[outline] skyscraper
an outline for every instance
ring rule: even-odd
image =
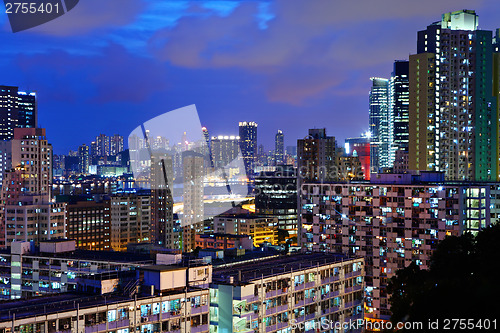
[[[370,144],[371,153],[370,160],[372,172],[380,172],[381,169],[391,167],[390,162],[390,154],[391,140],[393,131],[392,122],[393,120],[389,108],[389,80],[384,78],[375,78],[371,78],[372,86],[369,95],[369,119],[370,135],[371,139]]]
[[[498,111],[497,106],[498,90],[493,93],[493,58],[492,31],[478,30],[478,16],[470,9],[443,14],[441,20],[428,26],[426,30],[418,32],[417,54],[410,57],[410,142],[415,142],[409,148],[409,169],[444,171],[448,180],[496,180],[498,176]]]
[[[87,174],[89,170],[90,160],[89,148],[85,143],[78,148],[79,165],[79,169],[80,173]]]
[[[118,154],[124,150],[124,141],[123,136],[116,134],[110,137],[109,138],[109,145],[110,143],[109,153],[112,157]]]
[[[245,166],[246,172],[248,176],[252,176],[254,172],[255,168],[255,164],[257,156],[257,123],[253,122],[240,122],[239,125],[240,149],[242,154]]]
[[[204,195],[204,163],[205,159],[203,154],[196,153],[192,151],[188,151],[182,153],[183,163],[183,199],[182,236],[183,251],[189,252],[195,249],[195,237],[197,233],[203,233],[204,207],[203,197]]]
[[[14,134],[14,128],[37,128],[37,97],[35,92],[29,92],[19,91],[18,87],[12,86],[6,86],[0,85],[0,140],[11,140]]]
[[[275,136],[275,161],[276,165],[280,165],[284,164],[285,160],[284,159],[285,155],[284,154],[284,136],[282,130],[278,130],[276,135]]]
[[[398,60],[394,62],[394,67],[389,84],[389,110],[390,116],[393,120],[390,125],[393,129],[388,132],[392,133],[392,138],[389,139],[391,142],[389,166],[394,166],[396,151],[401,150],[405,152],[408,152],[409,136],[409,61]]]
[[[338,152],[335,137],[327,136],[325,127],[322,129],[309,129],[309,135],[303,139],[299,139],[297,143],[298,169],[299,189],[300,187],[301,181],[316,181],[321,182],[329,180],[337,179],[338,173],[336,159]]]
[[[173,183],[173,164],[171,155],[167,154],[162,155],[158,154],[151,155],[151,172],[150,176],[151,188],[151,238],[154,243],[168,248],[175,249],[175,241],[178,236],[174,233],[173,214],[173,199],[171,187]]]
[[[110,137],[104,134],[100,134],[100,135],[96,137],[96,156],[109,156],[110,154]]]
[[[213,163],[215,168],[223,168],[227,166],[231,161],[235,160],[238,156],[239,149],[240,137],[236,136],[214,136],[211,140],[211,150]]]

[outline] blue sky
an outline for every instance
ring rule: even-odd
[[[490,30],[500,28],[500,1],[490,0],[474,1],[466,0],[444,1],[358,0],[195,1],[111,0],[82,0],[75,8],[62,17],[41,26],[15,34],[11,32],[6,15],[0,12],[0,32],[2,40],[0,51],[0,83],[38,91],[39,97],[39,124],[45,128],[56,153],[65,153],[83,143],[89,144],[99,133],[128,135],[135,127],[165,112],[188,105],[196,104],[202,123],[212,135],[237,134],[239,121],[256,121],[259,125],[259,141],[271,150],[276,130],[283,129],[285,136],[285,145],[291,145],[306,135],[308,128],[323,127],[342,142],[344,138],[358,135],[368,128],[368,93],[371,76],[388,77],[395,59],[405,59],[416,50],[416,32],[441,18],[441,13],[465,8],[475,9],[479,16],[480,28]]]

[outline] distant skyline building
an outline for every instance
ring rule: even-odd
[[[37,128],[37,97],[36,92],[31,91],[20,91],[17,86],[10,86],[0,85],[0,140],[9,140],[13,138],[14,132],[14,128]]]
[[[339,148],[337,148],[335,137],[327,136],[325,127],[321,129],[309,129],[308,134],[304,139],[299,139],[297,142],[297,158],[299,186],[304,181],[320,182],[337,179],[338,173],[336,157],[339,155]]]
[[[285,161],[284,148],[284,135],[282,131],[283,130],[278,130],[275,136],[275,152],[274,150],[275,158],[275,164],[278,165],[283,165]]]
[[[240,136],[214,136],[211,140],[211,150],[213,163],[215,168],[223,168],[227,166],[230,162],[238,158],[239,151],[240,147]]]
[[[396,151],[401,150],[408,153],[409,135],[409,61],[405,60],[395,60],[394,66],[389,83],[389,111],[392,121],[389,125],[393,128],[389,128],[390,142],[390,159],[389,163],[390,167],[393,167],[396,156]]]
[[[90,158],[89,147],[85,143],[78,148],[79,165],[79,169],[80,173],[85,174],[89,173]]]
[[[364,180],[370,180],[370,138],[367,136],[364,137],[350,138],[345,139],[345,151],[347,155],[352,156],[357,156],[359,159],[364,176]]]
[[[116,134],[109,138],[110,145],[110,149],[109,149],[111,157],[116,155],[124,150],[124,140],[123,136]]]
[[[169,154],[161,155],[158,154],[151,156],[150,176],[151,196],[151,239],[155,244],[172,249],[176,249],[178,234],[174,229],[173,208],[173,197],[172,193],[173,179],[173,163],[172,158]]]
[[[372,85],[369,95],[369,129],[371,138],[370,143],[371,155],[370,160],[372,172],[379,172],[384,168],[391,167],[390,162],[390,152],[391,144],[390,140],[392,132],[392,119],[389,108],[389,80],[384,78],[379,78],[371,77]]]
[[[255,165],[257,157],[257,123],[253,122],[240,122],[239,126],[240,148],[244,162],[247,175],[252,176],[255,169]]]
[[[205,155],[190,151],[182,153],[183,165],[183,203],[182,230],[182,239],[183,251],[190,252],[196,248],[195,241],[196,234],[203,233],[204,207],[204,169]]]
[[[430,25],[424,30],[418,32],[417,54],[410,56],[410,140],[413,144],[409,148],[409,169],[436,171],[445,171],[447,180],[466,180],[489,181],[499,179],[498,164],[498,88],[493,94],[494,80],[498,82],[498,76],[493,80],[493,31],[478,30],[478,17],[473,10],[463,10],[444,14],[441,20]]]

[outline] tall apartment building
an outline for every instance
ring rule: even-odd
[[[88,174],[89,170],[90,160],[90,153],[89,148],[87,145],[83,144],[78,149],[79,165],[79,169],[80,173],[84,174]]]
[[[389,83],[389,93],[388,97],[389,107],[389,112],[392,118],[392,129],[389,131],[392,132],[390,155],[390,164],[392,168],[395,162],[397,151],[399,150],[407,153],[409,145],[409,61],[397,60],[394,64],[394,68]]]
[[[18,87],[14,86],[8,86],[0,85],[0,140],[10,140],[14,137],[14,128],[37,128],[37,97],[35,92],[30,92],[20,91]]]
[[[303,139],[299,139],[297,142],[297,151],[298,173],[299,185],[301,181],[326,181],[335,179],[338,171],[336,167],[335,158],[338,154],[335,137],[327,136],[326,133],[326,129],[309,129],[309,135]]]
[[[110,150],[110,155],[114,156],[123,151],[124,149],[124,140],[123,136],[116,134],[112,136],[111,135],[109,140],[110,142],[110,147],[109,152]]]
[[[281,166],[280,169],[270,172],[261,172],[255,179],[255,210],[258,215],[270,215],[278,218],[278,229],[286,230],[289,236],[293,237],[297,235],[297,177],[296,172],[292,166]]]
[[[110,197],[110,209],[111,225],[110,229],[111,239],[111,246],[114,251],[126,251],[128,243],[146,243],[150,242],[151,236],[151,199],[150,195],[143,195],[131,193],[125,193]]]
[[[1,205],[2,212],[0,226],[2,233],[0,240],[1,246],[9,246],[12,241],[33,241],[38,243],[43,240],[61,238],[65,238],[65,203],[51,203],[51,196],[52,167],[51,165],[52,149],[45,136],[45,129],[33,128],[15,128],[14,136],[10,143],[12,168],[4,173],[3,184],[1,191]]]
[[[257,156],[257,123],[253,122],[240,122],[239,126],[240,148],[243,158],[247,175],[251,176],[254,173]]]
[[[282,165],[285,163],[284,144],[284,135],[282,131],[283,130],[278,130],[278,131],[275,136],[275,164],[278,165]]]
[[[213,163],[215,168],[223,168],[225,167],[234,160],[238,158],[240,150],[240,136],[214,136],[211,140],[211,150]]]
[[[13,138],[10,142],[11,148],[11,168],[21,166],[24,171],[23,192],[38,193],[50,193],[52,177],[52,146],[47,141],[45,129],[37,128],[15,128]]]
[[[467,231],[474,233],[488,226],[490,222],[491,189],[489,184],[479,183],[444,182],[444,174],[422,172],[420,175],[404,174],[379,174],[369,183],[346,183],[304,184],[301,189],[301,213],[299,221],[301,245],[314,251],[323,251],[356,255],[365,257],[366,267],[366,302],[367,316],[375,318],[389,319],[390,311],[386,289],[388,280],[399,270],[413,262],[425,269],[429,268],[431,255],[441,240],[448,236],[457,236]]]
[[[151,240],[156,244],[172,249],[177,249],[176,240],[180,237],[174,229],[173,206],[173,196],[171,186],[173,186],[173,170],[172,157],[167,154],[164,155],[155,155],[151,156],[151,171],[150,175],[151,193]]]
[[[443,14],[442,20],[428,26],[426,30],[418,32],[417,55],[410,55],[410,141],[414,143],[409,148],[409,169],[418,170],[444,171],[448,180],[468,180],[489,181],[498,179],[498,108],[497,103],[498,91],[493,92],[493,58],[492,31],[478,30],[478,17],[474,11],[465,10]]]
[[[66,230],[67,238],[75,241],[77,249],[107,251],[111,250],[111,227],[110,204],[110,200],[94,201],[85,200],[77,201],[68,203],[66,207]]]
[[[391,132],[393,121],[391,113],[389,111],[389,80],[384,78],[379,78],[371,77],[372,85],[369,95],[369,127],[371,142],[370,140],[371,157],[370,155],[371,170],[374,172],[379,172],[382,168],[386,168],[390,167],[390,162]]]
[[[95,156],[110,156],[110,137],[104,134],[99,134],[96,138],[95,144],[96,150]]]
[[[183,152],[183,210],[182,223],[183,231],[182,235],[183,251],[189,252],[195,249],[195,238],[196,234],[203,233],[204,209],[204,180],[205,172],[204,168],[205,156],[201,154],[191,151]]]
[[[226,267],[214,267],[213,280],[210,289],[210,332],[220,333],[225,332],[317,332],[321,331],[336,332],[363,332],[363,325],[353,325],[347,329],[341,327],[340,323],[356,323],[363,318],[364,263],[362,258],[351,258],[340,255],[313,253],[237,263]]]

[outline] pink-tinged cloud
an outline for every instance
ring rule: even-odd
[[[458,0],[453,3],[453,8],[448,4],[433,0],[425,0],[418,2],[395,0],[363,1],[340,1],[326,0],[304,1],[277,0],[271,5],[276,18],[268,22],[268,30],[259,29],[257,18],[258,6],[253,2],[244,2],[230,15],[225,17],[215,16],[208,17],[191,16],[182,18],[175,28],[159,31],[149,42],[151,52],[160,59],[176,66],[196,69],[207,68],[238,68],[261,74],[266,78],[268,100],[299,105],[306,99],[319,95],[341,85],[353,70],[374,68],[384,63],[390,64],[394,59],[404,59],[415,50],[416,31],[439,19],[442,13],[471,5],[469,0]],[[403,24],[407,24],[408,29],[399,29]]]
[[[80,0],[78,5],[64,15],[52,21],[26,31],[25,33],[32,33],[66,37],[83,35],[96,30],[120,27],[132,23],[141,12],[145,9],[147,4],[142,0]]]

